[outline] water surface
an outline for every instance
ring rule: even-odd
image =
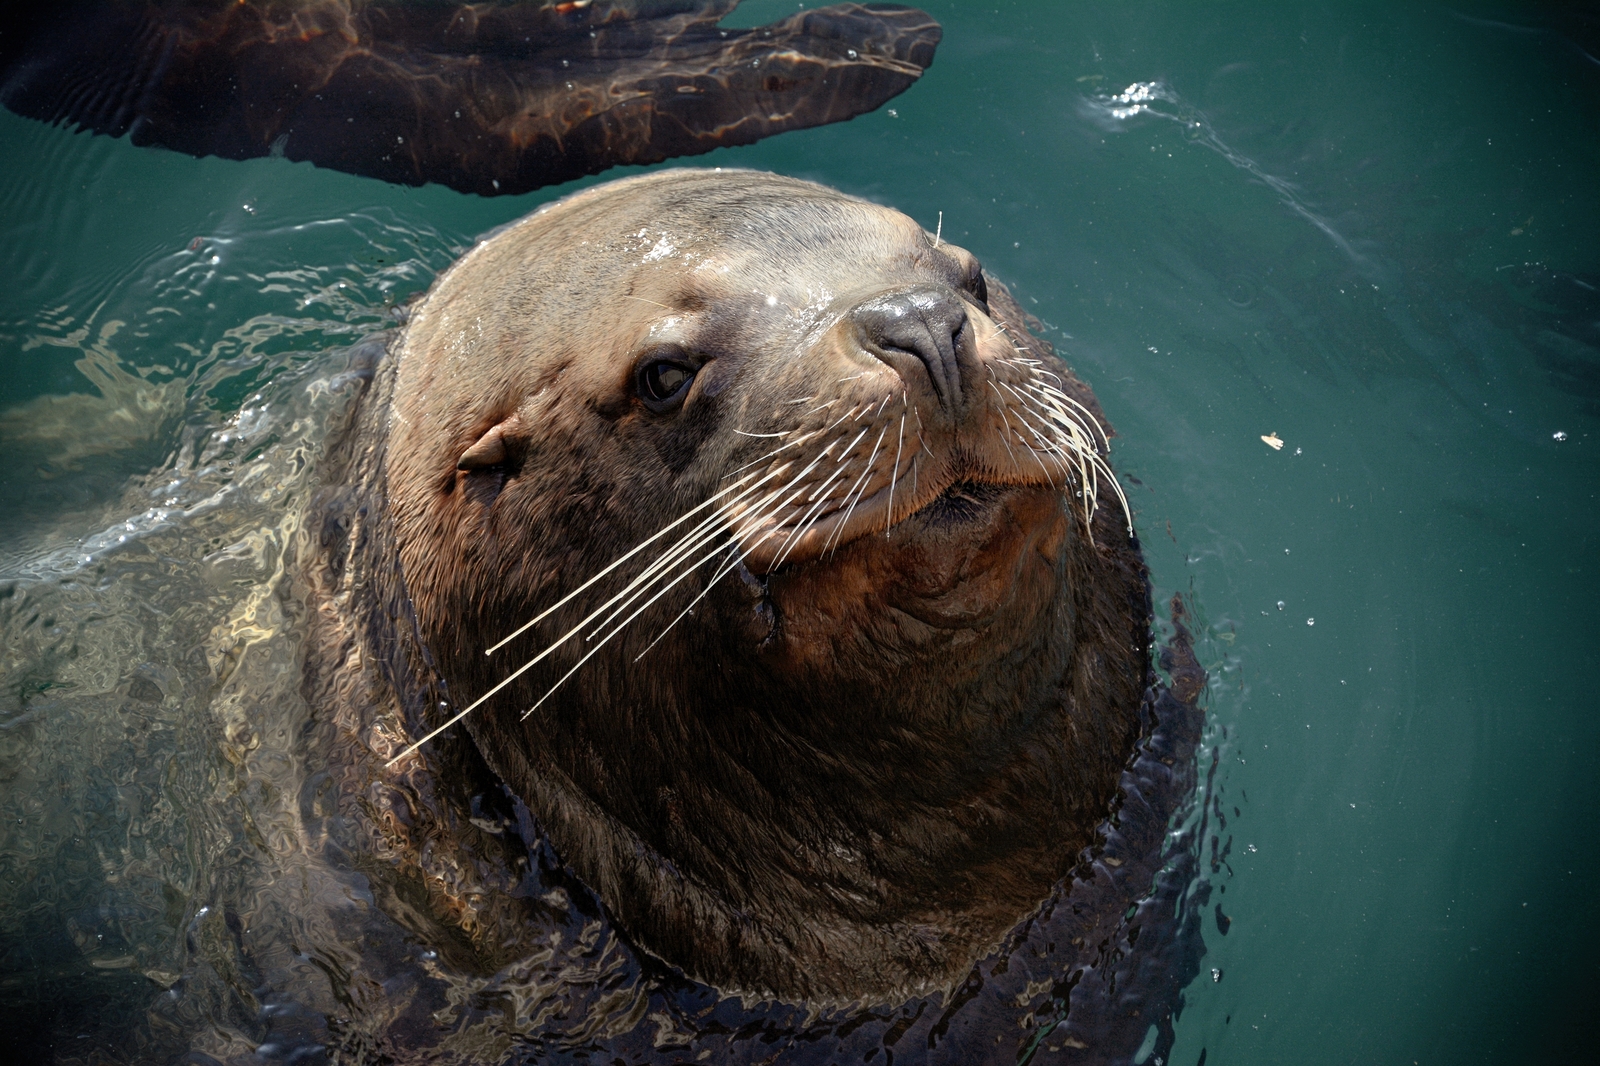
[[[1549,1061],[1588,1046],[1584,1019],[1600,984],[1600,932],[1590,900],[1596,875],[1594,600],[1600,479],[1600,39],[1593,11],[1549,5],[928,3],[947,35],[923,82],[876,114],[693,161],[779,170],[892,204],[971,250],[1014,289],[1098,395],[1119,434],[1112,456],[1131,491],[1159,599],[1180,590],[1198,610],[1225,826],[1202,977],[1187,990],[1173,1063]],[[342,353],[484,231],[576,186],[493,200],[392,186],[277,160],[199,160],[49,128],[0,112],[0,252],[10,284],[0,294],[0,573],[0,782],[8,821],[0,834],[0,984],[11,1029],[62,1057],[141,1061],[144,1050],[110,1041],[161,992],[185,937],[209,936],[201,902],[273,855],[272,827],[247,824],[254,799],[231,792],[240,755],[276,741],[238,731],[252,712],[229,695],[293,698],[292,626],[268,594],[297,533],[282,524],[304,492],[325,427],[346,401]],[[751,1],[735,18],[767,22],[793,5]]]

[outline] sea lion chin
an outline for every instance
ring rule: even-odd
[[[461,719],[482,755],[636,944],[695,979],[724,990],[815,1004],[894,1001],[953,987],[1065,878],[1107,814],[1132,746],[1149,673],[1150,596],[1125,502],[1105,459],[1110,431],[1092,395],[1029,329],[1026,315],[974,258],[895,211],[807,182],[747,171],[668,171],[598,186],[541,209],[479,244],[443,275],[411,315],[369,404],[373,515],[357,615],[408,618],[420,653],[399,656],[383,625],[368,623],[363,652],[399,687],[431,687],[450,705],[429,726]],[[401,767],[427,757],[426,728],[394,753]]]

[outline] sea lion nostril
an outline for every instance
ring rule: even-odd
[[[953,411],[961,408],[963,389],[961,362],[971,362],[972,335],[965,304],[955,292],[929,288],[919,288],[881,295],[861,304],[851,315],[862,332],[863,343],[905,375],[913,370],[896,357],[897,352],[912,355],[922,364],[942,405]]]

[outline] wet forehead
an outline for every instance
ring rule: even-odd
[[[841,295],[919,281],[950,280],[958,268],[935,249],[920,226],[904,214],[879,205],[843,198],[777,198],[761,202],[734,202],[680,216],[667,215],[653,227],[643,227],[641,267],[673,260],[682,282],[699,295],[711,299],[764,294],[788,302],[807,302],[828,294]]]

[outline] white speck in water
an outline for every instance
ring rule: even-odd
[[[1568,434],[1564,431],[1557,430],[1552,434],[1552,438],[1556,441],[1560,442],[1568,439]]]
[[[1211,972],[1212,979],[1214,983],[1219,983],[1221,980],[1224,972],[1219,968],[1212,967]]]
[[[1314,626],[1315,622],[1315,618],[1308,618],[1306,621],[1307,626]]]
[[[891,108],[887,109],[887,113],[888,117],[893,118],[898,118],[898,110]]]
[[[1302,450],[1299,446],[1295,450],[1294,454],[1298,456],[1302,454]]]
[[[1278,600],[1276,606],[1279,611],[1283,611],[1286,605],[1284,601]]]
[[[1258,849],[1255,845],[1251,844],[1246,846],[1246,851],[1249,853],[1256,853]]]

